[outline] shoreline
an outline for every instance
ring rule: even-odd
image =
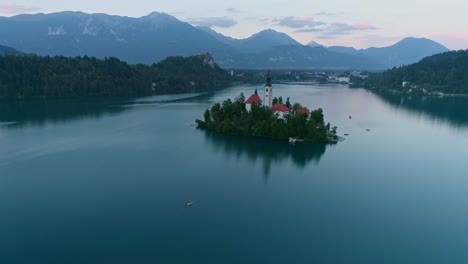
[[[450,93],[436,94],[431,93],[421,94],[417,94],[407,93],[402,91],[391,89],[372,88],[368,88],[360,87],[361,88],[367,90],[379,92],[383,92],[395,94],[405,95],[409,96],[428,97],[468,97],[468,93],[466,94],[454,94]]]

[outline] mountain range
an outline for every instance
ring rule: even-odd
[[[19,15],[12,17],[0,17],[0,45],[9,46],[26,53],[34,53],[40,55],[91,56],[101,58],[113,56],[131,63],[155,63],[169,56],[188,56],[203,52],[211,53],[219,65],[225,68],[278,69],[353,69],[382,70],[416,62],[427,56],[447,51],[447,48],[429,39],[406,38],[394,45],[388,47],[359,50],[349,47],[326,47],[314,42],[304,46],[286,34],[269,29],[257,33],[246,39],[237,39],[225,36],[209,28],[193,26],[165,13],[154,12],[139,18],[126,17],[103,14],[89,14],[81,12],[60,12],[49,14]]]

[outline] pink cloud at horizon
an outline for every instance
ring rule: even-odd
[[[40,8],[35,6],[30,6],[20,5],[13,3],[7,3],[5,4],[0,4],[0,15],[15,15],[19,14],[28,13],[34,12],[40,10]]]

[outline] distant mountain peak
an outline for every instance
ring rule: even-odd
[[[430,39],[426,38],[407,37],[405,38],[404,38],[395,44],[393,45],[409,44],[413,44],[413,43],[418,45],[423,44],[431,44],[446,48],[448,52],[449,49],[438,43]]]
[[[311,47],[324,47],[324,46],[320,44],[315,41],[312,41],[307,44],[307,45]]]
[[[160,12],[154,11],[145,16],[143,17],[149,17],[147,18],[154,17],[169,17],[167,18],[171,17],[171,18],[173,17],[163,12]]]
[[[277,35],[275,34],[287,35],[287,34],[280,32],[277,31],[270,28],[263,30],[258,32],[251,36],[254,37],[252,36],[265,35]]]
[[[272,47],[279,46],[297,46],[302,45],[288,35],[284,33],[276,31],[270,28],[269,29],[263,30],[255,34],[248,38],[243,40],[242,47],[243,50],[248,53],[264,51]]]
[[[140,19],[144,21],[152,21],[156,23],[167,22],[165,23],[179,22],[183,22],[172,16],[166,13],[154,11],[145,16],[142,16]]]
[[[285,33],[281,32],[279,32],[270,28],[268,28],[257,33],[246,39],[248,41],[249,39],[262,38],[270,38],[270,40],[280,41],[285,43],[279,45],[300,45],[300,43],[295,40],[291,37]]]

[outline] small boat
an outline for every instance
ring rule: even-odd
[[[343,134],[346,136],[350,135],[346,133],[347,134]]]
[[[372,131],[370,129],[366,129],[366,131]]]
[[[191,207],[193,204],[192,200],[190,200],[187,204],[187,206]]]
[[[353,117],[349,116],[349,120],[350,119]]]

